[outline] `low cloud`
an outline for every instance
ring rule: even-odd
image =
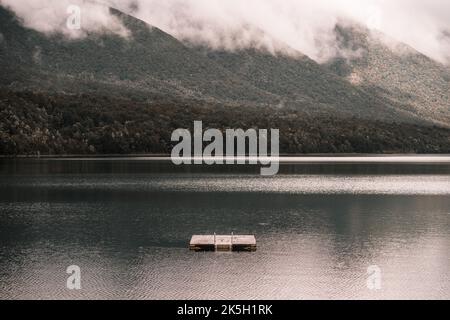
[[[127,29],[122,24],[120,20],[116,17],[111,15],[108,7],[103,5],[98,5],[98,1],[70,0],[0,0],[1,5],[8,8],[16,13],[26,27],[31,28],[46,34],[61,33],[66,36],[72,38],[78,38],[86,36],[89,33],[96,33],[105,32],[118,34],[124,36],[128,35]],[[79,29],[69,28],[66,23],[73,13],[71,9],[74,5],[81,9],[80,15],[81,21]]]
[[[116,19],[108,14],[106,8],[94,5],[94,2],[106,3],[133,15],[171,34],[179,39],[210,46],[232,50],[250,47],[263,48],[273,52],[285,50],[284,44],[301,52],[320,62],[337,55],[350,55],[359,53],[343,52],[338,46],[333,31],[337,22],[351,20],[373,29],[378,30],[399,41],[407,44],[430,57],[443,63],[450,62],[450,1],[446,0],[290,0],[111,0],[100,1],[64,0],[0,0],[1,4],[8,6],[19,15],[27,26],[45,32],[61,32],[69,35],[73,33],[64,30],[65,20],[67,16],[66,9],[69,4],[79,4],[83,9],[83,32],[109,30],[116,33],[125,33],[124,29]]]

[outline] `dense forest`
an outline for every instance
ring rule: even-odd
[[[450,69],[416,52],[400,56],[370,34],[364,27],[337,27],[335,35],[343,47],[361,51],[362,55],[349,60],[338,59],[323,66],[300,52],[284,55],[253,49],[226,51],[185,43],[146,23],[116,10],[110,10],[127,28],[132,36],[125,38],[111,33],[91,34],[79,39],[68,39],[57,34],[48,35],[23,26],[14,13],[0,6],[0,135],[0,155],[139,154],[169,154],[173,146],[171,139],[172,131],[179,128],[192,129],[194,120],[202,120],[204,128],[233,129],[280,129],[280,152],[286,154],[317,153],[450,153],[449,100]]]
[[[441,127],[350,118],[333,117],[329,115],[307,114],[302,111],[287,108],[243,107],[218,105],[214,106],[199,101],[139,101],[81,94],[77,95],[40,93],[28,91],[24,92],[16,92],[6,89],[0,89],[0,155],[28,155],[107,154],[170,153],[173,144],[170,140],[173,130],[180,128],[192,129],[194,120],[202,120],[205,128],[240,128],[244,129],[255,128],[276,128],[280,130],[280,153],[285,154],[314,153],[450,153],[450,129]]]

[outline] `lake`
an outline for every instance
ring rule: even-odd
[[[256,166],[174,166],[164,158],[128,158],[0,159],[0,299],[422,299],[450,299],[450,157],[398,157],[335,157],[285,158],[280,167],[280,173],[273,177],[261,177]],[[192,234],[256,234],[258,251],[236,253],[190,252],[187,247]],[[81,270],[81,290],[68,290],[66,267],[77,264]],[[379,288],[375,290],[367,284],[373,266],[379,269]]]

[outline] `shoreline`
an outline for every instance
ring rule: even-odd
[[[295,164],[310,164],[327,165],[350,164],[385,164],[446,165],[450,165],[450,154],[317,154],[283,155],[274,158],[268,157],[246,157],[218,158],[224,162],[207,164],[205,159],[201,157],[202,163],[194,163],[195,157],[188,157],[189,162],[182,165],[189,166],[197,165],[206,166],[219,166],[224,165],[233,166],[238,165],[237,160],[244,160],[243,165],[257,165],[259,160],[280,165]],[[171,163],[175,166],[177,166],[169,155],[162,154],[141,154],[135,155],[129,154],[127,155],[65,155],[53,156],[49,155],[39,156],[20,156],[8,157],[0,156],[0,164],[5,163],[19,161],[42,162],[64,161],[95,162],[99,161],[118,162],[123,161],[150,162]],[[233,163],[227,163],[226,159],[233,159]],[[257,161],[255,164],[250,164],[251,160]]]
[[[411,157],[450,157],[450,153],[429,153],[431,154],[421,153],[310,153],[306,154],[280,154],[279,157],[283,159],[294,158],[305,158],[320,157],[327,158],[331,157],[336,158],[347,158],[368,157],[366,158],[381,157],[389,158],[398,157],[402,157],[406,158]],[[85,154],[75,154],[55,155],[48,154],[44,155],[0,155],[0,159],[65,159],[102,158],[106,159],[119,158],[154,158],[156,159],[169,158],[170,160],[171,154]]]

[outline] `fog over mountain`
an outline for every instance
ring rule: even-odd
[[[74,36],[73,32],[65,27],[67,5],[73,4],[81,5],[84,31],[104,31],[107,25],[110,31],[124,33],[121,23],[103,7],[94,5],[94,3],[104,3],[137,17],[180,39],[221,49],[264,48],[274,52],[283,50],[276,43],[284,43],[321,63],[335,56],[351,57],[359,53],[341,49],[332,33],[338,21],[353,21],[379,31],[395,39],[442,63],[448,63],[450,58],[450,2],[446,0],[342,0],[338,1],[328,0],[226,0],[97,0],[1,0],[0,3],[9,7],[24,20],[25,25],[45,32],[59,32]],[[78,32],[78,36],[85,34]]]
[[[346,78],[329,70],[302,53],[281,42],[276,45],[290,55],[274,55],[267,51],[249,48],[232,51],[215,49],[190,43],[183,43],[160,30],[117,10],[110,11],[129,33],[126,37],[112,33],[93,33],[79,39],[70,39],[56,34],[46,35],[24,27],[7,11],[1,10],[1,28],[4,38],[0,53],[0,63],[5,71],[1,82],[10,87],[73,93],[105,94],[121,97],[125,96],[146,99],[159,95],[167,99],[195,99],[213,103],[243,106],[265,106],[294,108],[309,113],[322,113],[362,118],[418,122],[425,121],[448,124],[447,119],[442,117],[432,109],[413,108],[409,100],[398,100],[377,90],[378,84],[368,82],[364,85],[354,84]],[[362,46],[346,46],[336,41],[343,50],[358,52],[369,48]],[[448,106],[448,100],[437,104]],[[339,35],[333,32],[333,36],[338,39]]]
[[[189,127],[194,120],[204,119],[205,125],[216,128],[280,128],[281,153],[351,152],[410,152],[441,153],[450,152],[450,67],[444,63],[448,53],[445,49],[450,33],[446,33],[445,4],[438,13],[432,5],[421,7],[418,3],[408,20],[418,13],[417,30],[430,45],[427,52],[404,31],[403,43],[394,33],[402,29],[393,27],[390,32],[382,32],[385,12],[362,20],[365,7],[350,0],[338,7],[322,0],[277,2],[262,0],[257,2],[215,1],[124,1],[108,2],[114,9],[93,1],[70,0],[0,1],[0,154],[57,154],[170,152],[170,136],[173,129]],[[73,3],[81,6],[81,29],[68,28],[67,22]],[[391,7],[384,2],[379,2],[379,9]],[[303,2],[307,11],[299,9]]]

